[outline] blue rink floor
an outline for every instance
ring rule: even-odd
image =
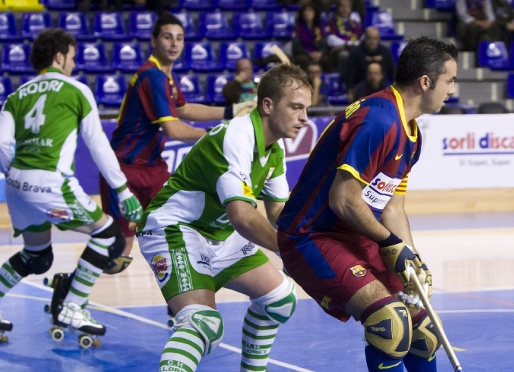
[[[100,348],[81,349],[74,334],[66,333],[63,342],[54,342],[48,333],[50,316],[43,312],[44,304],[50,301],[49,289],[22,282],[2,300],[2,314],[14,324],[13,332],[8,333],[9,343],[0,344],[0,371],[10,372],[49,371],[85,372],[94,371],[157,371],[161,350],[172,332],[166,327],[167,316],[165,306],[92,309],[93,317],[107,326],[108,330]],[[448,336],[465,371],[480,371],[489,372],[514,370],[514,339],[511,325],[514,317],[514,289],[508,290],[449,293],[435,293],[432,298],[433,307],[439,313]],[[281,327],[271,354],[272,360],[269,365],[270,372],[300,371],[317,371],[328,372],[337,371],[366,372],[361,325],[353,320],[343,324],[326,315],[311,299],[300,299],[296,312],[289,322]],[[202,361],[199,372],[237,372],[239,363],[240,329],[248,302],[219,303],[225,323],[225,337],[220,347]],[[437,363],[439,371],[453,371],[444,351],[439,349]]]

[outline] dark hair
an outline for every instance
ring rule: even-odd
[[[179,19],[174,15],[168,12],[164,12],[166,13],[161,14],[158,18],[153,26],[152,32],[152,36],[156,39],[157,39],[161,30],[161,27],[169,24],[174,25],[179,25],[182,29],[184,32],[184,27]]]
[[[431,82],[430,88],[433,89],[439,76],[445,72],[445,62],[449,60],[455,60],[457,63],[458,51],[454,44],[445,42],[432,38],[423,36],[409,41],[401,53],[396,68],[394,82],[400,86],[407,86],[412,84],[420,77],[424,75],[428,76]]]
[[[312,91],[312,86],[308,81],[305,73],[299,66],[287,64],[278,64],[263,74],[258,85],[257,92],[257,102],[258,106],[261,106],[264,98],[269,98],[275,102],[278,102],[283,97],[285,88],[290,87],[294,82],[298,82],[298,88],[307,87]]]
[[[30,62],[35,70],[39,72],[43,69],[51,66],[55,57],[59,52],[65,55],[68,53],[70,44],[75,47],[77,43],[74,36],[60,28],[49,28],[41,31],[34,41],[33,44],[30,56]]]
[[[298,11],[296,19],[296,23],[305,23],[304,16],[303,14],[306,8],[312,8],[314,11],[313,27],[321,27],[321,13],[319,9],[314,3],[310,2],[301,6],[301,7]]]

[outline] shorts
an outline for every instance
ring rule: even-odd
[[[289,236],[279,229],[278,234],[278,242],[282,259],[286,269],[291,276],[322,308],[328,314],[342,321],[347,321],[351,315],[344,310],[345,305],[357,291],[374,280],[378,280],[393,294],[401,291],[403,287],[398,277],[388,271],[379,254],[377,244],[363,236],[338,233],[315,233],[298,236]]]
[[[175,225],[160,229],[143,231],[137,234],[141,252],[154,272],[156,280],[166,301],[178,294],[197,289],[206,289],[216,292],[230,281],[244,273],[260,266],[269,261],[268,257],[254,244],[235,232],[225,241],[213,241],[205,238],[195,230],[187,226],[181,225]]]
[[[164,161],[155,166],[150,166],[128,165],[120,162],[120,166],[127,179],[127,185],[131,191],[139,201],[144,210],[149,205],[151,201],[162,188],[164,183],[168,181],[170,174],[168,171],[167,165]],[[118,199],[116,191],[112,189],[100,174],[100,193],[103,211],[113,217],[119,224],[125,237],[133,237],[137,230],[137,223],[128,220],[120,214],[118,206]]]
[[[97,222],[104,214],[97,204],[85,193],[75,177],[67,177],[58,172],[42,170],[22,170],[12,167],[6,177],[6,198],[12,224],[15,231],[14,236],[18,236],[24,231],[38,232],[50,230],[52,224],[61,230],[69,230],[80,226],[87,225]]]

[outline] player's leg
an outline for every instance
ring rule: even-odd
[[[420,312],[416,310],[417,314],[412,314],[413,334],[412,340],[409,352],[404,358],[405,368],[410,372],[437,372],[436,359],[436,352],[441,344],[434,330],[434,326],[427,313],[423,308]]]
[[[166,344],[163,350],[160,363],[161,368],[165,367],[178,372],[195,371],[200,363],[203,356],[208,355],[219,345],[223,336],[223,321],[215,306],[215,289],[214,276],[210,264],[213,253],[207,246],[206,240],[194,230],[183,227],[172,226],[165,229],[152,230],[150,234],[141,233],[138,239],[141,252],[151,267],[163,295],[176,318],[175,331]]]

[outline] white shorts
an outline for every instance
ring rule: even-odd
[[[12,167],[6,177],[6,199],[16,237],[23,231],[31,231],[35,232],[49,230],[52,223],[62,230],[68,230],[80,226],[92,224],[100,219],[103,213],[96,203],[85,193],[75,177],[66,177],[57,172],[41,170],[22,170]]]
[[[269,261],[268,257],[253,243],[242,237],[239,233],[235,232],[224,242],[208,240],[192,228],[182,225],[175,225],[155,230],[144,231],[137,234],[141,252],[154,272],[156,280],[166,301],[177,294],[196,289],[208,289],[215,292],[231,280]]]

